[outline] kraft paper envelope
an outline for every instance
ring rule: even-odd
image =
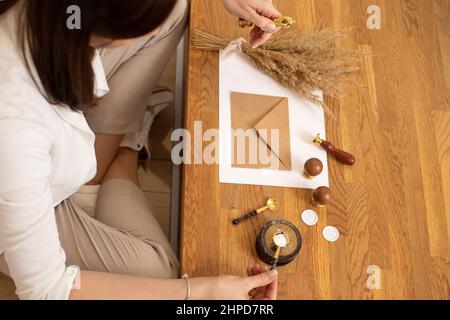
[[[233,167],[240,168],[269,169],[286,170],[290,171],[292,167],[291,158],[289,116],[289,107],[288,98],[232,92],[231,95],[231,124],[233,131]],[[245,138],[236,136],[238,132],[246,132]],[[251,145],[250,140],[257,141],[257,147]],[[274,129],[278,130],[278,138],[274,130]],[[272,137],[279,141],[271,141]]]

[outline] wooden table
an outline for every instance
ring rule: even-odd
[[[348,89],[346,98],[325,99],[337,118],[327,117],[327,134],[330,140],[354,153],[358,160],[357,166],[348,168],[329,158],[333,202],[328,208],[320,211],[320,221],[317,227],[307,227],[300,221],[300,212],[310,207],[310,191],[279,188],[218,184],[218,165],[185,165],[183,177],[181,260],[183,271],[193,276],[205,276],[229,273],[243,275],[247,264],[258,261],[254,247],[255,238],[265,222],[278,218],[287,219],[299,227],[304,241],[300,256],[293,264],[280,268],[279,297],[286,299],[449,299],[450,177],[450,0],[394,0],[376,1],[382,8],[382,30],[370,30],[366,27],[367,7],[374,1],[356,0],[274,0],[280,11],[296,18],[300,29],[323,25],[340,29],[355,26],[348,39],[339,44],[357,49],[368,54],[362,63],[362,71],[353,78],[368,89]],[[218,127],[218,55],[189,47],[187,101],[184,125],[193,133],[194,121],[202,121],[203,130]],[[203,28],[234,39],[242,32],[236,25],[236,19],[227,14],[217,0],[192,0],[191,28]],[[262,215],[238,227],[233,227],[230,220],[260,205],[269,196],[281,199],[282,209],[279,213]],[[369,290],[366,283],[369,276],[367,270],[372,264],[381,267],[382,290]],[[321,231],[327,225],[337,226],[343,235],[337,243],[330,244],[322,238]]]

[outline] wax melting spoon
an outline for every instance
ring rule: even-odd
[[[274,270],[276,267],[278,263],[280,254],[282,248],[286,248],[287,247],[289,243],[289,239],[287,237],[284,233],[277,233],[273,238],[274,243],[277,248],[274,258],[271,265],[271,270]]]
[[[274,211],[278,210],[279,206],[279,204],[277,200],[275,199],[269,199],[267,202],[266,206],[263,207],[259,209],[255,210],[244,216],[238,219],[233,220],[233,224],[236,225],[238,225],[244,221],[261,213],[267,210]]]

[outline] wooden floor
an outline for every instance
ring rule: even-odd
[[[181,257],[183,271],[193,276],[229,273],[243,274],[246,264],[258,261],[254,248],[255,237],[262,225],[270,219],[285,218],[300,227],[304,242],[301,254],[293,264],[280,269],[280,298],[291,299],[450,299],[450,37],[450,0],[274,0],[281,12],[295,17],[301,30],[324,24],[339,29],[354,28],[348,39],[338,44],[368,53],[362,64],[362,71],[353,77],[368,89],[349,89],[347,97],[337,100],[326,98],[337,118],[327,117],[327,137],[338,145],[353,152],[359,161],[354,168],[343,167],[330,158],[330,174],[333,203],[321,212],[319,225],[315,228],[306,227],[300,222],[299,213],[310,206],[310,191],[293,189],[222,185],[218,183],[218,166],[197,165],[184,167],[182,248]],[[218,55],[189,48],[188,102],[186,110],[186,126],[192,131],[195,121],[203,121],[203,130],[218,127]],[[234,39],[240,34],[235,21],[220,6],[219,1],[192,0],[191,27],[203,28]],[[283,200],[282,213],[258,217],[238,229],[229,222],[235,217],[259,206],[269,195]],[[378,4],[382,11],[382,30],[372,30],[366,28],[367,6]],[[372,265],[381,267],[381,290],[367,289],[367,268]],[[321,229],[327,225],[337,226],[343,235],[337,243],[329,244],[321,236]]]

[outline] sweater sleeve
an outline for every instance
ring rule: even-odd
[[[11,276],[15,282],[17,295],[22,299],[67,299],[70,293],[71,287],[70,282],[74,280],[72,268],[68,274],[65,264],[66,256],[60,244],[49,181],[52,169],[51,152],[51,144],[52,138],[48,129],[38,122],[33,120],[7,117],[0,117],[0,252],[3,252]]]

